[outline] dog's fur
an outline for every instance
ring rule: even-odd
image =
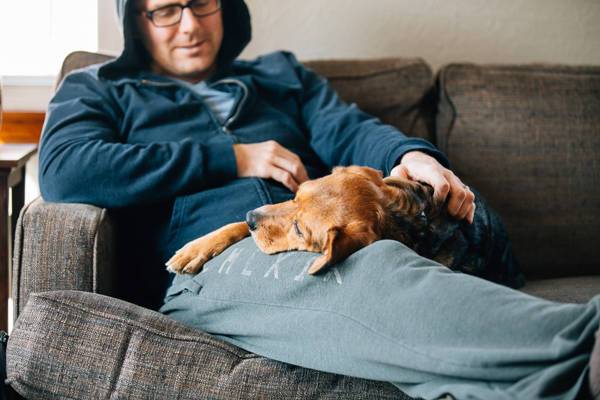
[[[384,179],[379,171],[366,167],[336,167],[330,175],[303,183],[296,194],[295,199],[274,205],[266,205],[248,213],[246,221],[227,225],[216,231],[188,243],[167,262],[168,270],[178,273],[197,273],[207,261],[250,234],[260,249],[269,254],[292,250],[302,250],[320,253],[307,272],[313,274],[344,259],[360,249],[378,240],[389,239],[400,241],[421,255],[437,261],[451,268],[517,287],[522,284],[503,226],[499,218],[486,207],[477,194],[476,199],[476,211],[473,224],[456,220],[447,214],[445,204],[434,204],[432,186],[392,176]]]

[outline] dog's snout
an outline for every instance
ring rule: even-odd
[[[256,230],[257,226],[258,214],[254,211],[248,211],[246,215],[246,222],[250,230],[251,231],[252,231]]]

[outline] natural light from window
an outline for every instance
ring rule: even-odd
[[[43,77],[56,75],[65,56],[72,51],[77,50],[98,51],[98,1],[109,1],[107,0],[39,0],[17,1],[0,0],[0,76]]]

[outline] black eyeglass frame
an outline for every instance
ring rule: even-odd
[[[142,11],[142,15],[149,19],[154,26],[161,28],[166,27],[170,27],[180,23],[181,19],[183,15],[183,11],[185,8],[189,8],[193,15],[198,18],[206,17],[214,14],[221,10],[221,0],[216,0],[217,4],[217,8],[214,10],[207,13],[201,14],[196,14],[191,7],[193,3],[198,0],[189,0],[185,5],[177,4],[170,4],[163,6],[151,11]],[[170,7],[178,7],[180,10],[179,14],[179,18],[174,22],[170,24],[166,25],[157,25],[154,20],[153,14],[156,12]]]

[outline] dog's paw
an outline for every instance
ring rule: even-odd
[[[174,273],[183,274],[183,273],[194,274],[200,271],[204,265],[210,258],[205,250],[202,242],[198,239],[187,244],[179,250],[166,262],[167,270]]]

